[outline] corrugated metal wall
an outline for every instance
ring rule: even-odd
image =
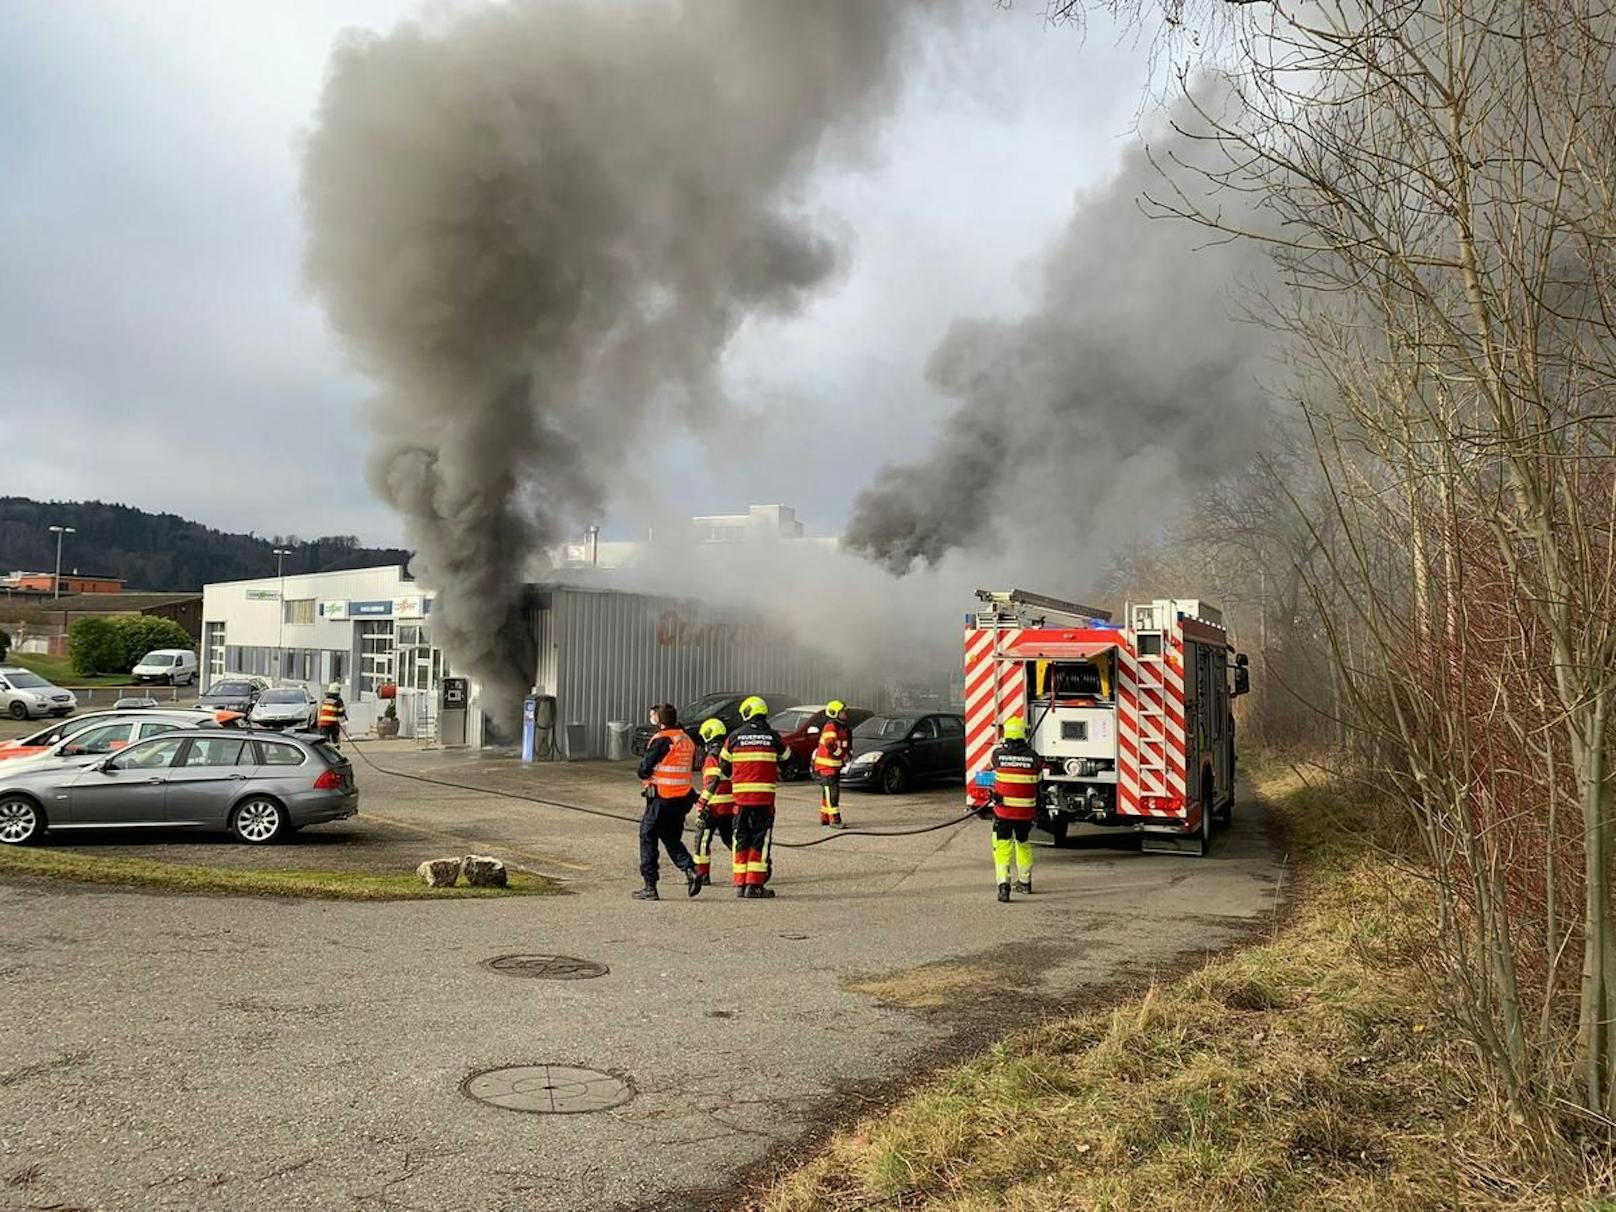
[[[561,587],[540,587],[534,629],[537,646],[536,685],[557,698],[557,724],[583,723],[588,744],[584,756],[601,757],[605,750],[605,724],[609,719],[641,723],[651,702],[666,701],[682,704],[706,694],[721,691],[792,695],[803,701],[822,702],[832,696],[879,711],[885,707],[883,684],[798,645],[788,633],[752,618],[730,614],[699,603],[617,592]]]

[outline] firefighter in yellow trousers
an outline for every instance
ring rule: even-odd
[[[994,776],[991,812],[993,819],[993,850],[998,901],[1009,902],[1011,893],[1010,870],[1013,857],[1018,876],[1016,892],[1030,896],[1033,855],[1030,835],[1036,816],[1038,784],[1043,762],[1027,740],[1027,727],[1024,718],[1013,717],[1005,721],[1002,730],[1002,743],[993,752],[991,760]]]
[[[825,707],[826,718],[821,728],[819,740],[812,757],[812,777],[821,789],[821,822],[823,826],[840,829],[844,827],[840,811],[840,795],[841,771],[848,758],[851,745],[851,732],[845,719],[846,705],[839,700],[831,700]]]

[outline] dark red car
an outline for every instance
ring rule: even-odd
[[[788,753],[782,760],[780,768],[782,781],[791,781],[809,777],[812,754],[818,743],[820,730],[826,720],[824,704],[797,706],[781,710],[770,717],[770,723],[779,734],[787,747]],[[848,706],[844,712],[844,717],[850,727],[855,727],[873,715],[873,711]]]

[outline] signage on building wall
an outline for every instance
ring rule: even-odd
[[[426,601],[423,595],[408,595],[393,599],[392,612],[394,617],[402,619],[417,619],[425,617],[426,611]]]
[[[268,589],[249,589],[245,591],[245,600],[254,601],[278,601],[280,596],[278,590]]]
[[[348,608],[349,604],[345,601],[322,601],[319,608],[321,617],[328,620],[340,621],[349,618]]]
[[[391,616],[393,609],[393,603],[391,599],[374,601],[349,601],[347,605],[349,616],[356,618],[362,617]]]
[[[670,609],[662,612],[657,622],[656,639],[659,646],[684,648],[701,647],[721,647],[742,644],[764,644],[785,642],[777,631],[760,624],[746,624],[727,622],[699,622]]]

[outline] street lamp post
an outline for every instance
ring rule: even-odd
[[[62,559],[62,550],[63,540],[66,534],[77,533],[74,527],[51,525],[48,530],[57,535],[57,549],[55,573],[53,579],[53,600],[60,598],[60,574]]]
[[[284,680],[284,631],[286,610],[284,588],[284,558],[292,553],[291,549],[277,548],[272,552],[277,558],[277,576],[279,581],[278,598],[278,607],[280,615],[280,623],[276,662],[277,672],[282,676],[277,680]]]

